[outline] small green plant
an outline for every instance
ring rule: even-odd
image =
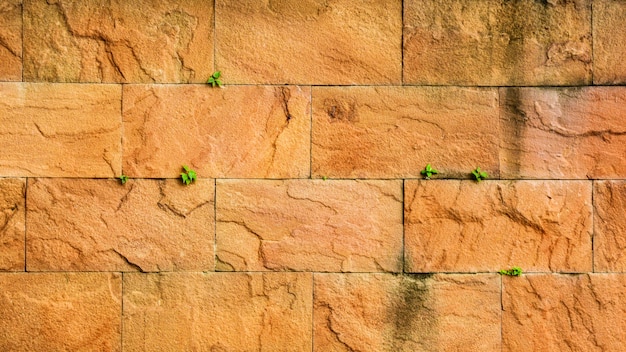
[[[181,173],[182,182],[186,185],[188,185],[195,181],[197,176],[196,172],[185,165],[182,166],[185,171],[186,172]]]
[[[438,174],[438,172],[437,170],[432,168],[431,165],[432,164],[427,164],[424,170],[421,171],[421,173],[427,180],[431,178],[433,174]]]
[[[520,267],[515,266],[508,270],[501,270],[498,272],[502,275],[513,276],[521,276],[523,271],[522,270]]]
[[[213,88],[214,87],[217,85],[217,86],[222,87],[222,83],[220,79],[221,75],[221,72],[219,71],[215,71],[207,81],[207,84],[211,84]]]
[[[489,177],[487,173],[483,171],[481,171],[480,167],[477,167],[476,169],[472,171],[472,174],[477,182],[479,182]]]
[[[327,176],[322,176],[322,180],[325,181],[327,180]]]
[[[129,177],[123,174],[120,177],[119,175],[119,179],[122,185],[123,185],[128,181]]]

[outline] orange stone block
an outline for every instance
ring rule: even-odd
[[[0,271],[23,271],[25,263],[24,241],[25,229],[25,196],[26,188],[24,179],[4,179],[0,178]]]
[[[624,59],[626,56],[626,21],[624,21],[626,14],[626,2],[613,0],[594,0],[593,5],[593,76],[594,84],[622,84],[626,83],[626,65],[624,65]]]
[[[626,181],[600,181],[594,183],[594,272],[626,272]]]
[[[22,77],[22,0],[4,0],[0,5],[0,81],[21,81]]]

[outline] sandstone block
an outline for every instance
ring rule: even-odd
[[[90,177],[110,177],[121,173],[121,120],[120,116],[121,104],[121,90],[119,86],[107,85],[67,84],[0,83],[0,149],[2,153],[0,160],[0,176]]]
[[[179,180],[130,180],[123,186],[112,180],[36,179],[28,182],[27,267],[29,271],[57,271],[61,270],[96,271],[148,271],[213,270],[214,225],[214,180],[201,179],[189,186],[183,186]]]
[[[624,57],[626,57],[626,21],[623,20],[626,15],[626,3],[622,1],[610,0],[594,0],[593,5],[593,51],[594,55],[593,66],[594,71],[593,76],[594,84],[622,84],[626,83],[626,68],[624,64]]]
[[[25,260],[24,246],[25,226],[25,180],[21,179],[4,179],[0,178],[0,271],[19,271],[24,270]]]
[[[404,4],[404,82],[412,84],[464,85],[579,85],[591,83],[592,71],[591,27],[591,0],[538,1],[530,0],[511,1],[495,0],[406,0]]]
[[[0,273],[0,286],[2,290],[0,297],[0,350],[15,352],[50,351],[69,351],[94,352],[107,351],[116,352],[121,351],[121,321],[120,314],[121,308],[122,284],[121,275],[117,273]]]
[[[594,271],[605,272],[622,272],[626,271],[626,216],[626,181],[600,181],[594,183],[593,206],[594,204]]]
[[[203,177],[228,177],[289,178],[308,177],[310,173],[310,88],[292,87],[246,86],[215,89],[199,85],[170,85],[164,86],[132,85],[124,87],[124,170],[128,175],[138,177],[178,177],[182,163],[191,166]]]
[[[401,1],[332,0],[328,1],[309,0],[259,1],[234,1],[216,0],[216,66],[222,70],[230,83],[314,84],[396,84],[401,82],[402,52],[402,9]]]
[[[626,276],[617,274],[593,274],[577,275],[535,274],[518,277],[503,277],[503,289],[502,302],[503,306],[502,321],[503,351],[621,351],[626,350],[626,294]]]
[[[405,249],[408,272],[453,272],[496,271],[513,266],[520,266],[527,271],[583,272],[592,270],[592,218],[591,183],[583,181],[486,181],[476,184],[472,181],[441,180],[405,181]]]
[[[218,270],[248,271],[279,270],[362,272],[386,271],[397,272],[402,270],[402,187],[400,181],[300,180],[273,181],[267,180],[233,181],[220,180],[217,184],[217,222],[216,229]]]
[[[398,276],[386,274],[314,274],[314,351],[408,351],[500,351],[500,279],[495,275],[478,274],[474,275],[406,275]]]
[[[0,81],[21,81],[22,77],[22,0],[3,0],[0,4]]]
[[[312,281],[311,273],[182,273],[136,274],[124,274],[123,350],[128,352],[139,351],[240,351],[245,352],[260,351],[264,352],[283,351],[311,351]]]
[[[98,0],[76,1],[59,0],[55,1],[33,0],[24,3],[24,80],[31,81],[76,82],[205,82],[213,72],[213,7],[211,1],[177,0],[150,1],[144,0],[109,2]]]
[[[585,87],[556,89],[552,88],[501,88],[501,120],[500,127],[502,135],[500,161],[502,178],[542,178],[575,179],[626,178],[626,123],[626,87]]]
[[[467,177],[471,170],[479,166],[495,178],[498,173],[498,110],[497,93],[494,89],[434,87],[320,87],[313,90],[312,173],[316,176],[356,178],[394,178],[421,177],[420,172],[429,162],[446,177]]]

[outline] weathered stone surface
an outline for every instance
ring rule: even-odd
[[[214,180],[201,179],[188,186],[183,186],[179,180],[130,180],[123,186],[113,180],[36,179],[28,182],[27,247],[27,270],[32,271],[83,270],[88,271],[134,271],[213,270],[214,225]]]
[[[397,276],[386,274],[314,274],[314,351],[347,351],[500,351],[500,279],[495,275],[409,275]]]
[[[550,0],[546,1],[526,0],[513,1],[491,0],[406,0],[404,4],[404,82],[413,84],[476,85],[577,85],[591,83],[592,71],[591,26],[591,0]]]
[[[63,0],[51,1],[34,0],[24,3],[24,79],[28,81],[85,82],[205,82],[213,71],[213,7],[211,1],[177,0],[151,1],[143,0],[109,2],[101,0],[73,1]]]
[[[551,88],[502,88],[500,92],[501,112],[500,128],[502,133],[500,160],[502,178],[553,178],[564,179],[581,178],[626,178],[626,123],[626,87],[586,87],[557,89]]]
[[[240,351],[244,352],[259,351],[265,352],[282,351],[311,351],[312,281],[311,273],[163,273],[159,274],[125,274],[124,279],[123,350],[128,352],[139,351]]]
[[[24,250],[25,222],[25,180],[21,179],[0,179],[0,271],[7,271],[24,270],[25,256]]]
[[[495,178],[498,173],[498,100],[497,93],[495,89],[435,87],[320,87],[313,90],[312,173],[316,176],[370,178],[421,177],[420,172],[429,162],[446,177],[467,177],[471,170],[479,166]]]
[[[124,172],[131,176],[142,177],[178,177],[183,163],[191,166],[203,177],[232,177],[287,178],[308,177],[310,173],[310,88],[292,87],[270,87],[250,86],[215,89],[200,85],[157,86],[132,85],[124,87]]]
[[[252,271],[272,270],[339,271],[349,272],[402,271],[402,186],[400,181],[302,180],[273,181],[265,180],[233,181],[219,180],[217,184],[217,224],[216,229],[218,270]]]
[[[612,274],[593,274],[583,275],[533,274],[520,277],[504,277],[502,302],[503,306],[502,321],[503,351],[620,351],[626,351],[626,275]]]
[[[216,0],[216,66],[223,70],[228,82],[237,83],[312,84],[388,84],[401,82],[402,52],[402,14],[401,1],[332,0],[328,1],[310,0],[255,1],[251,0],[234,1]]]
[[[624,57],[626,57],[626,21],[624,21],[626,14],[626,2],[613,0],[594,0],[593,5],[593,78],[595,84],[621,84],[626,83],[626,65],[624,65]]]
[[[601,181],[599,182],[594,182],[594,193],[593,197],[594,209],[594,271],[599,272],[626,272],[626,181]]]
[[[0,81],[21,81],[22,77],[22,0],[2,0],[0,3]]]
[[[0,160],[0,176],[90,177],[110,177],[121,173],[121,87],[111,85],[7,83],[0,83],[0,149],[2,153]]]
[[[0,350],[15,352],[50,351],[79,351],[84,352],[121,351],[121,307],[122,285],[121,275],[117,273],[0,273],[0,286],[2,290],[0,297]]]
[[[408,272],[457,272],[496,271],[513,266],[519,266],[528,271],[586,272],[592,270],[592,204],[591,183],[586,181],[486,181],[476,184],[472,181],[430,180],[430,181],[405,181],[405,247]]]

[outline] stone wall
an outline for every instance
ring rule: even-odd
[[[0,0],[0,351],[213,351],[625,351],[626,341],[626,1],[618,0],[74,0]],[[186,187],[180,180],[183,164],[197,171],[198,180]],[[224,88],[207,86],[206,80],[219,69]],[[501,275],[499,271],[517,266],[525,271],[521,277]],[[470,178],[476,166],[490,174],[481,183]],[[428,163],[440,172],[427,180],[420,173]]]

